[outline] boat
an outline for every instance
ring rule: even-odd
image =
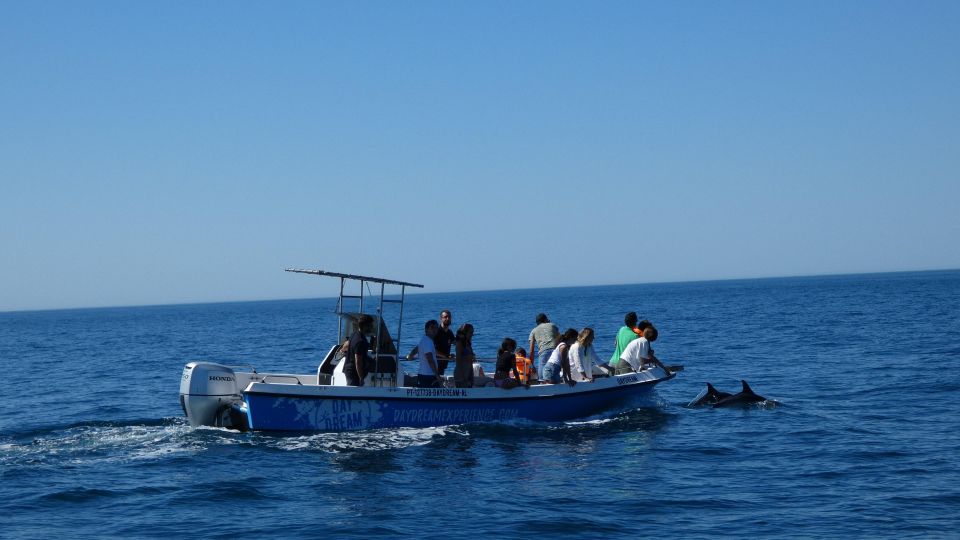
[[[428,388],[415,387],[416,376],[404,373],[399,356],[403,306],[407,288],[423,288],[420,284],[367,276],[290,268],[288,272],[340,278],[340,294],[337,304],[338,338],[314,373],[302,374],[259,372],[251,366],[234,366],[208,361],[192,361],[184,367],[180,387],[180,404],[191,425],[221,427],[243,431],[310,432],[334,432],[406,427],[426,427],[481,422],[554,422],[584,418],[627,407],[657,406],[654,386],[676,376],[683,366],[651,366],[634,373],[596,376],[592,382],[529,385],[506,389],[491,385],[469,388],[455,388],[449,376],[444,387]],[[380,285],[380,293],[374,318],[375,334],[371,342],[374,365],[361,387],[348,386],[343,372],[344,338],[352,334],[372,295],[363,295],[371,283]],[[394,339],[385,321],[384,308],[391,304],[399,306]],[[348,283],[360,282],[360,295],[343,293]],[[400,287],[399,297],[385,295],[386,286]],[[357,311],[345,311],[345,302],[359,300]]]

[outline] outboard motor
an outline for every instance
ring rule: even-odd
[[[182,376],[180,388],[180,402],[191,426],[209,426],[230,428],[245,431],[249,429],[245,406],[235,372],[227,366],[208,362],[191,362],[185,366]]]

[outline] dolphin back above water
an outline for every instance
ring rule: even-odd
[[[698,407],[704,405],[713,405],[724,399],[731,397],[732,394],[725,392],[719,391],[709,383],[706,383],[707,388],[702,392],[688,404],[688,407]]]
[[[711,405],[715,408],[728,407],[743,407],[758,404],[763,404],[775,406],[779,403],[766,398],[757,394],[753,391],[745,380],[741,380],[742,390],[736,394],[732,394],[718,390],[711,384],[706,382],[707,388],[703,391],[686,406],[691,407],[697,407],[707,405]]]
[[[738,393],[719,400],[713,406],[713,408],[746,406],[758,403],[767,402],[766,398],[755,393],[749,386],[745,380],[741,380],[742,386],[742,390]]]

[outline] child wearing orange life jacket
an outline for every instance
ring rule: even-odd
[[[653,327],[652,323],[648,320],[644,319],[644,320],[640,321],[634,329],[633,327],[633,332],[640,338],[644,337],[644,333],[645,329],[649,327]],[[654,351],[651,349],[651,354]]]
[[[644,319],[638,323],[636,327],[632,328],[633,332],[639,337],[643,337],[644,331],[646,328],[652,326],[652,323],[648,320]]]
[[[520,382],[524,384],[536,380],[536,373],[533,367],[532,359],[526,357],[526,351],[522,348],[517,348],[515,352],[516,356],[516,362],[517,372],[520,376]]]

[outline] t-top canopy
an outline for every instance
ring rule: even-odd
[[[380,354],[393,355],[397,355],[397,348],[391,337],[385,321],[378,316],[372,315],[375,327],[379,322],[379,331],[377,339],[379,339],[379,347],[375,347],[376,343],[371,343],[371,350],[374,350]],[[344,338],[351,336],[357,330],[360,317],[364,314],[355,312],[345,312],[339,314],[345,324],[344,333]]]
[[[381,278],[341,273],[331,272],[320,270],[313,270],[288,268],[284,270],[290,272],[324,276],[338,277],[342,279],[350,279],[376,283],[388,284],[412,287],[423,288],[423,285],[413,283]]]

